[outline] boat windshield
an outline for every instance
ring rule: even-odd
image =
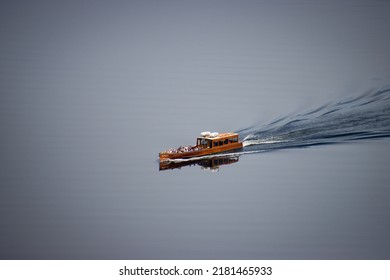
[[[209,147],[211,143],[211,141],[209,139],[199,138],[197,140],[197,145],[200,145]]]

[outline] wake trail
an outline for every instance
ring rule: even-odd
[[[338,143],[355,140],[377,138],[390,136],[390,86],[377,90],[373,90],[361,95],[329,103],[319,107],[300,113],[279,118],[267,124],[263,124],[246,128],[237,132],[243,137],[244,152],[255,151],[266,151],[277,149],[289,148]]]

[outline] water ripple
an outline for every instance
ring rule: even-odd
[[[243,129],[237,132],[244,138],[243,142],[246,150],[262,150],[260,151],[286,148],[301,147],[344,142],[353,140],[386,137],[390,137],[390,85],[379,90],[369,91],[358,96],[329,103],[308,111],[283,117],[269,123],[250,127]]]

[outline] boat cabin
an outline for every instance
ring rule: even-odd
[[[231,144],[238,143],[239,139],[239,137],[237,133],[213,133],[205,132],[201,134],[201,137],[199,137],[198,136],[196,145],[201,147],[204,148],[214,148],[223,146]]]

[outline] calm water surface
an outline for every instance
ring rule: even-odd
[[[382,1],[329,1],[325,3],[272,1],[199,1],[195,3],[139,1],[124,2],[100,1],[93,6],[81,2],[56,4],[39,2],[20,5],[16,3],[0,4],[0,126],[1,130],[0,207],[0,259],[389,259],[390,173],[390,104],[389,100],[390,68],[390,4]],[[200,132],[205,131],[238,131],[248,145],[227,164],[212,169],[204,168],[211,161],[159,171],[158,152],[165,149],[193,143]]]

